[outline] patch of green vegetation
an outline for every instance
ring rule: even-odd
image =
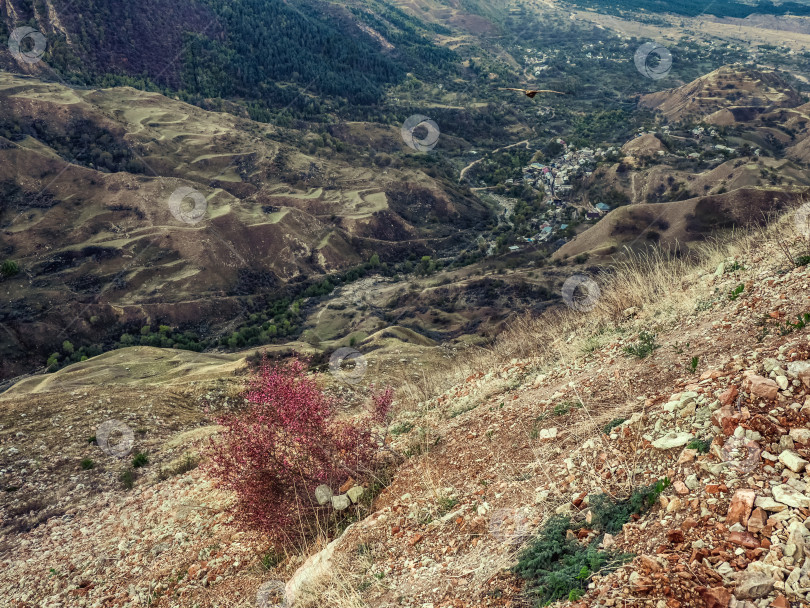
[[[159,479],[164,480],[172,476],[184,474],[196,468],[199,464],[199,457],[193,454],[186,453],[181,461],[173,467],[162,467],[159,473]]]
[[[126,469],[119,474],[119,480],[127,491],[133,488],[136,477],[135,472],[131,469]]]
[[[512,570],[527,582],[527,591],[536,598],[541,607],[558,600],[577,599],[583,595],[594,573],[599,572],[603,574],[613,571],[630,559],[633,555],[598,549],[605,533],[617,533],[633,515],[640,515],[650,509],[670,482],[665,478],[647,487],[637,490],[627,500],[615,501],[605,494],[591,495],[590,500],[592,523],[586,526],[597,533],[587,545],[568,536],[569,530],[575,532],[586,527],[585,521],[574,522],[570,517],[563,515],[553,515],[545,524],[538,537],[519,555],[517,564]]]
[[[797,322],[793,323],[789,321],[786,322],[785,325],[780,327],[780,334],[784,336],[796,330],[804,329],[810,322],[810,313],[805,313],[802,315],[797,315]]]
[[[140,468],[148,465],[149,461],[147,454],[142,452],[138,452],[132,459],[132,464],[133,468]]]
[[[581,408],[585,405],[580,401],[566,401],[555,405],[552,411],[553,415],[557,417],[567,415],[572,409],[577,408]]]
[[[411,422],[403,422],[394,425],[389,429],[390,434],[394,436],[398,436],[409,432],[414,429],[414,424]]]
[[[661,347],[655,342],[656,334],[646,331],[642,331],[639,335],[639,339],[637,343],[626,347],[622,350],[627,354],[642,359],[652,354],[657,349]]]
[[[693,356],[690,361],[689,367],[691,372],[694,373],[696,372],[699,364],[699,357],[695,356]]]
[[[728,293],[728,299],[733,301],[739,298],[739,297],[743,292],[745,288],[744,284],[740,284]]]
[[[460,408],[456,410],[451,411],[448,415],[449,418],[453,418],[463,414],[467,412],[471,411],[477,407],[477,404],[472,404]]]
[[[621,417],[615,418],[605,425],[602,430],[605,435],[609,435],[613,429],[619,426],[624,423],[628,419]]]
[[[693,439],[687,444],[686,448],[696,450],[700,453],[708,453],[711,443],[711,441],[703,439]]]
[[[273,548],[261,557],[261,563],[265,570],[269,570],[274,568],[284,560],[284,555],[276,550],[277,549]]]
[[[95,464],[93,460],[89,458],[86,458],[81,461],[81,468],[84,470],[90,470],[94,468]]]
[[[717,300],[710,298],[708,299],[704,299],[698,300],[695,306],[695,312],[702,312],[710,309]]]
[[[798,267],[805,266],[809,264],[810,264],[810,255],[800,255],[802,256],[798,256],[795,260],[795,265]]]
[[[459,502],[457,498],[445,497],[440,497],[437,502],[440,515],[443,515],[450,512]]]
[[[18,265],[15,261],[11,260],[5,260],[0,267],[0,276],[5,278],[9,278],[14,276],[19,273],[20,270]]]

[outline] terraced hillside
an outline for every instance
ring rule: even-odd
[[[319,276],[365,264],[374,254],[385,264],[447,248],[488,219],[489,210],[468,193],[442,184],[413,165],[380,167],[354,145],[345,145],[328,133],[297,132],[205,110],[155,94],[127,88],[79,90],[3,73],[0,84],[4,113],[0,120],[2,205],[1,211],[3,259],[13,259],[22,271],[4,281],[3,323],[8,340],[3,340],[4,375],[13,374],[19,364],[36,365],[66,338],[79,342],[120,336],[128,324],[152,323],[214,328],[256,311],[261,298],[285,295],[286,285],[316,282]],[[408,150],[397,129],[378,127],[375,134],[391,150]],[[302,153],[313,144],[313,154]]]

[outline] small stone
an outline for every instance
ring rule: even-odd
[[[789,435],[793,440],[796,443],[807,445],[810,445],[810,429],[804,428],[794,428],[790,430]]]
[[[321,505],[328,503],[331,499],[333,495],[333,492],[329,486],[324,484],[318,486],[315,490],[315,495],[317,502]]]
[[[339,495],[331,496],[332,505],[334,509],[339,511],[344,510],[350,506],[350,500],[348,496],[344,494]]]
[[[735,596],[739,599],[756,599],[763,598],[769,595],[773,589],[775,583],[774,579],[765,574],[744,572],[740,575],[735,593]]]
[[[691,433],[673,431],[651,443],[652,446],[661,450],[666,450],[684,446],[694,437]]]
[[[702,598],[706,608],[728,608],[731,600],[731,593],[726,587],[716,587],[702,592]]]
[[[685,448],[682,452],[676,464],[687,464],[694,461],[698,451],[695,449]]]
[[[743,381],[743,388],[747,391],[754,395],[768,400],[772,400],[776,399],[778,393],[779,387],[775,381],[752,373],[748,373]]]
[[[760,544],[753,535],[747,532],[731,532],[728,536],[728,541],[733,544],[739,545],[746,548],[751,549],[759,548]]]
[[[543,429],[539,432],[538,438],[542,440],[548,440],[555,439],[558,434],[558,430],[555,426],[551,428]]]
[[[779,512],[783,511],[787,508],[784,504],[780,503],[769,497],[760,496],[755,499],[755,506],[770,512]]]
[[[357,503],[359,499],[364,492],[364,488],[361,486],[354,486],[346,493],[348,497],[353,503]]]
[[[802,458],[795,452],[791,450],[783,450],[779,456],[779,461],[788,468],[796,473],[804,471],[805,468],[809,462]]]
[[[764,528],[767,523],[767,514],[763,508],[756,507],[753,511],[748,519],[747,526],[748,531],[754,534],[759,533]]]
[[[728,406],[732,404],[738,395],[738,390],[734,385],[720,394],[718,398],[722,406]]]
[[[774,498],[777,502],[796,508],[806,508],[810,507],[810,498],[799,492],[790,486],[785,484],[774,486],[772,490]]]
[[[674,482],[673,487],[677,494],[682,495],[687,495],[690,491],[683,481],[678,480]]]
[[[741,489],[736,491],[731,500],[727,515],[726,525],[729,527],[737,522],[743,526],[747,526],[748,520],[756,498],[756,494],[754,490],[748,489]]]

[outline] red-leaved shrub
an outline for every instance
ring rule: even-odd
[[[248,407],[240,413],[227,415],[217,421],[226,429],[211,442],[209,470],[220,485],[233,490],[237,498],[235,517],[237,523],[264,531],[275,541],[285,542],[309,533],[315,511],[320,508],[314,497],[314,489],[325,483],[335,490],[350,477],[362,482],[371,475],[380,440],[372,428],[386,422],[392,402],[391,388],[373,394],[370,412],[351,419],[337,420],[336,401],[324,394],[313,377],[307,375],[305,363],[297,359],[281,364],[270,364],[265,357],[244,395]]]

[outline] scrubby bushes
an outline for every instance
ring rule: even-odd
[[[650,509],[670,483],[669,479],[665,478],[635,492],[625,500],[616,501],[603,493],[589,496],[591,523],[587,525],[586,520],[573,521],[571,517],[563,515],[552,516],[545,524],[538,536],[520,555],[514,571],[527,582],[527,589],[538,601],[538,605],[545,606],[556,600],[564,599],[575,600],[583,595],[594,573],[599,572],[603,575],[617,569],[633,555],[598,549],[606,533],[614,534],[621,531],[623,524]],[[583,536],[587,540],[579,541],[577,536]]]
[[[20,272],[19,265],[15,261],[11,260],[5,260],[0,267],[0,276],[5,278],[9,278],[14,276]]]
[[[372,427],[386,424],[392,400],[392,391],[388,389],[373,396],[370,411],[354,420],[337,419],[337,401],[323,393],[314,377],[306,373],[307,363],[295,358],[284,364],[271,364],[265,357],[254,375],[244,396],[248,406],[244,411],[222,417],[218,422],[225,427],[220,437],[212,439],[209,449],[211,458],[207,466],[219,485],[235,492],[237,499],[235,518],[239,525],[264,531],[275,542],[286,542],[308,536],[314,529],[320,507],[314,497],[315,488],[324,483],[335,490],[351,477],[357,484],[373,479],[380,439]]]

